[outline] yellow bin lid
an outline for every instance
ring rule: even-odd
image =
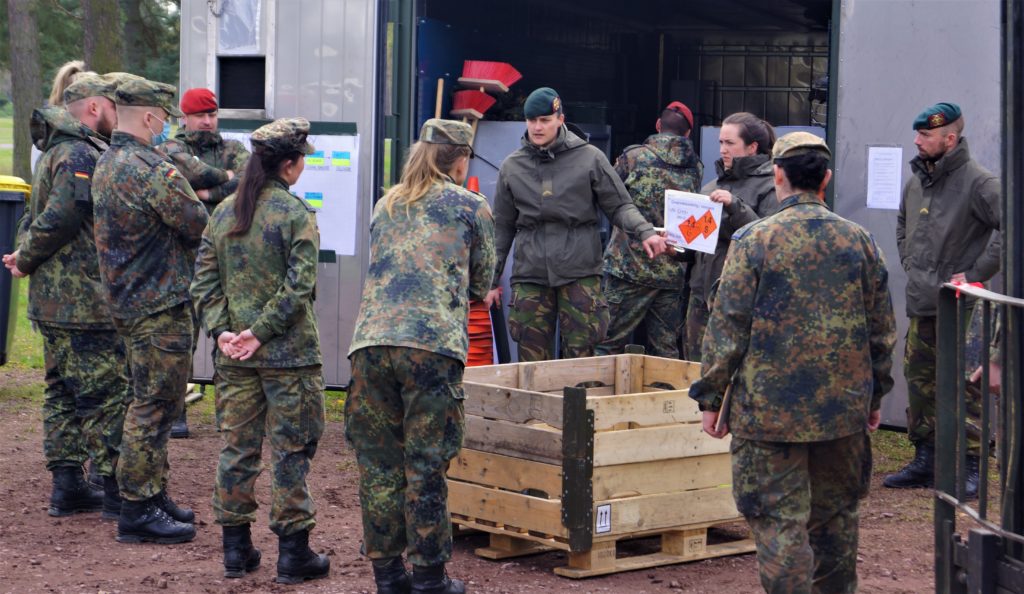
[[[22,178],[13,176],[0,175],[0,193],[23,193],[26,200],[31,194],[31,186],[25,182]]]

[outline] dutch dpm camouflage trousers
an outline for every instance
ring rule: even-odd
[[[701,362],[703,337],[709,320],[710,314],[706,301],[695,294],[691,293],[686,313],[685,328],[686,335],[684,359],[695,362]]]
[[[678,344],[683,322],[682,296],[680,289],[661,289],[649,287],[624,280],[614,276],[607,276],[604,295],[608,303],[609,323],[606,339],[596,347],[596,354],[601,355],[621,354],[632,333],[640,323],[644,321],[647,337],[646,352],[650,355],[676,359],[680,358]]]
[[[597,345],[604,339],[609,323],[608,308],[601,289],[599,276],[583,278],[558,288],[528,283],[517,283],[512,286],[513,293],[508,322],[510,336],[518,343],[519,361],[524,362],[550,360],[554,358],[554,345],[557,326],[561,344],[561,359],[593,356]]]

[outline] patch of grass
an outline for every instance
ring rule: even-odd
[[[897,471],[914,457],[914,449],[905,432],[889,431],[882,430],[872,434],[873,454],[873,466],[876,473],[890,474]]]
[[[337,391],[327,390],[325,395],[326,420],[329,422],[342,422],[344,419],[344,405],[347,393],[344,391]]]
[[[31,323],[27,318],[28,284],[27,279],[16,279],[14,293],[17,304],[14,336],[8,358],[7,366],[16,369],[44,369],[43,345],[42,336],[32,328]]]
[[[12,385],[0,386],[0,409],[5,414],[40,410],[44,399],[45,384],[41,381]]]
[[[0,148],[0,175],[11,175],[13,172],[13,148]]]
[[[13,118],[9,116],[5,117],[0,117],[0,144],[11,144],[13,141]]]

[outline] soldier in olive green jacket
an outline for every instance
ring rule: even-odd
[[[514,239],[516,247],[511,279],[513,293],[509,323],[510,336],[518,342],[520,362],[553,359],[556,321],[560,328],[563,358],[592,356],[608,327],[608,310],[600,288],[603,258],[599,225],[599,209],[619,228],[632,237],[639,237],[649,258],[665,252],[665,241],[637,209],[628,192],[603,153],[565,128],[561,100],[553,89],[543,87],[530,94],[524,106],[528,126],[520,148],[501,164],[494,203],[497,261],[493,287],[498,286]],[[485,300],[489,307],[499,296],[494,287]]]

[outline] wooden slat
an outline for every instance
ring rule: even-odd
[[[587,578],[597,576],[707,559],[748,553],[756,551],[756,546],[753,540],[748,538],[706,546],[701,554],[676,554],[661,552],[638,556],[616,558],[612,564],[590,562],[580,558],[583,554],[570,554],[570,563],[576,562],[579,566],[555,567],[554,572],[560,576],[575,579]]]
[[[553,498],[561,497],[562,481],[562,471],[560,465],[548,464],[464,448],[450,465],[448,472],[449,478],[515,491],[533,489],[547,493]]]
[[[641,530],[654,530],[672,528],[694,524],[732,521],[740,517],[736,509],[730,486],[645,496],[599,501],[595,500],[595,519],[597,507],[603,505],[610,505],[611,521],[611,530],[603,534],[594,533],[594,541],[618,537]]]
[[[703,456],[601,467],[594,469],[592,484],[594,500],[612,499],[714,487],[731,483],[731,455],[726,453]]]
[[[697,403],[689,397],[687,390],[675,390],[633,394],[626,394],[611,396],[588,397],[587,407],[595,411],[595,430],[600,431],[609,429],[620,423],[627,422],[641,427],[677,423],[700,423],[702,415]]]
[[[644,362],[644,371],[643,386],[651,386],[658,382],[670,385],[677,390],[685,389],[700,377],[700,364],[691,362],[671,359],[647,356]]]
[[[730,438],[718,440],[702,433],[700,424],[692,423],[615,431],[605,431],[594,434],[594,467],[658,460],[664,460],[729,452]]]
[[[478,521],[475,519],[462,516],[458,514],[452,514],[452,522],[468,530],[472,530],[514,537],[515,539],[537,543],[551,548],[568,551],[570,546],[565,542],[564,538],[555,538],[539,534],[521,533],[522,532],[511,533],[501,526],[493,526],[485,521]],[[482,556],[493,559],[499,557],[488,557],[484,553]],[[482,549],[476,549],[477,554]]]
[[[561,502],[557,500],[549,500],[511,492],[493,489],[459,481],[448,481],[448,503],[450,512],[478,520],[485,520],[506,525],[512,525],[520,529],[535,531],[554,536],[567,537],[567,532],[561,523]]]
[[[545,426],[518,424],[497,420],[486,419],[473,415],[467,415],[464,447],[481,451],[552,464],[561,464],[562,457],[561,432]]]
[[[608,386],[615,386],[615,356],[605,356],[519,364],[519,381],[518,385],[520,389],[544,392],[559,390],[567,386],[575,386],[579,383],[597,381]]]
[[[615,394],[628,394],[641,392],[643,388],[643,372],[644,356],[640,355],[631,355],[627,354],[616,357],[615,365],[616,367]]]
[[[470,367],[466,367],[464,371],[463,380],[465,382],[483,383],[503,386],[513,388],[519,388],[518,379],[519,377],[518,364],[502,364],[497,365]]]
[[[541,421],[553,427],[559,428],[563,427],[563,404],[561,395],[554,395],[505,387],[498,385],[468,382],[463,384],[466,397],[464,408],[466,414],[519,423],[523,423],[532,420]]]
[[[499,560],[535,554],[555,550],[548,544],[503,534],[497,534],[491,533],[489,539],[489,546],[475,549],[474,553],[480,557],[492,560]]]

